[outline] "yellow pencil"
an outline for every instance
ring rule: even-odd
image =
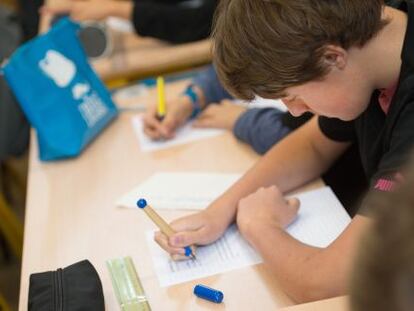
[[[137,202],[137,206],[144,211],[147,215],[157,226],[161,231],[162,232],[169,237],[170,237],[176,233],[161,217],[161,216],[157,214],[153,208],[147,204],[146,200],[141,198]],[[190,246],[186,246],[185,248],[184,246],[185,252],[185,256],[190,257],[193,259],[197,259],[196,258],[191,247]]]
[[[166,111],[165,95],[164,88],[164,78],[160,76],[157,79],[157,91],[158,99],[157,112],[157,116],[159,119],[163,119],[165,117]]]

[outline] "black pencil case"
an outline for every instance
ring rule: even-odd
[[[84,260],[64,268],[46,272],[31,274],[30,278],[28,308],[29,311],[84,311],[100,311],[105,310],[102,285],[96,270],[88,260]]]

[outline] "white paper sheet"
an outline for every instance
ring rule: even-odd
[[[235,225],[232,225],[221,238],[214,243],[210,245],[197,248],[196,256],[197,260],[173,261],[153,240],[153,231],[147,232],[147,238],[155,268],[160,284],[163,287],[188,281],[247,266],[256,264],[262,261],[259,255],[252,248],[241,236]]]
[[[133,33],[135,32],[134,27],[131,20],[127,19],[125,19],[113,16],[111,16],[106,19],[107,27],[108,25],[111,29],[126,33]]]
[[[133,127],[138,139],[140,147],[142,151],[152,151],[164,149],[172,147],[178,145],[202,139],[210,138],[224,133],[224,130],[218,129],[208,129],[192,128],[192,122],[189,122],[177,130],[175,137],[169,140],[163,141],[154,141],[152,140],[144,134],[142,116],[136,116],[131,119],[132,121]]]
[[[172,261],[167,253],[162,250],[153,240],[153,232],[147,232],[147,239],[155,269],[161,286],[168,286],[212,275],[247,266],[256,264],[261,262],[260,255],[253,250],[238,232],[237,228],[233,225],[228,229],[223,237],[211,245],[198,248],[196,254],[197,260],[178,262]],[[325,247],[335,240],[350,222],[350,218],[329,187],[327,187],[297,195],[301,202],[301,207],[297,220],[287,228],[288,233],[297,239],[307,244],[319,247]],[[274,251],[284,251],[276,246]]]
[[[254,100],[250,102],[247,103],[246,107],[251,108],[276,108],[282,111],[286,111],[288,110],[285,104],[279,99],[278,100],[272,99],[266,99],[256,96]]]
[[[325,187],[303,193],[294,196],[300,200],[301,204],[297,218],[287,229],[292,236],[304,243],[314,246],[321,247],[325,247],[335,240],[345,228],[350,223],[351,219],[335,195],[330,187]]]
[[[203,209],[224,192],[234,183],[240,178],[241,174],[204,173],[198,172],[181,172],[175,173],[161,172],[155,174],[119,199],[116,203],[117,206],[123,207],[136,208],[136,201],[143,196],[154,209],[167,209],[186,210]]]

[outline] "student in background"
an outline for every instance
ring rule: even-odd
[[[210,35],[211,26],[214,12],[217,4],[217,0],[131,0],[124,1],[109,0],[73,0],[47,6],[41,8],[42,12],[47,12],[55,14],[69,14],[73,20],[79,21],[101,20],[111,16],[118,17],[131,20],[138,35],[152,37],[168,41],[174,43],[181,43],[194,41],[206,38]]]
[[[248,109],[235,103],[230,100],[234,99],[223,87],[219,81],[214,66],[210,66],[197,74],[187,86],[183,92],[175,98],[167,102],[167,115],[162,121],[157,118],[157,107],[156,102],[149,106],[144,118],[144,132],[153,139],[171,139],[175,134],[176,130],[190,119],[194,119],[193,127],[220,128],[231,131],[237,139],[249,145],[259,154],[263,154],[294,130],[300,127],[312,117],[312,113],[306,113],[298,117],[294,117],[289,113],[273,107]],[[353,145],[346,153],[339,158],[331,168],[322,177],[325,183],[331,187],[351,217],[356,213],[360,199],[367,188],[367,181],[362,170],[362,165],[359,158],[358,145]],[[355,179],[352,184],[347,183],[351,179]]]
[[[403,179],[394,192],[385,193],[376,193],[368,200],[366,213],[373,213],[374,224],[361,240],[358,255],[355,262],[350,292],[352,311],[359,311],[371,310],[380,311],[405,311],[414,310],[414,191],[414,159],[413,157],[410,166],[406,171]]]
[[[219,81],[214,66],[209,66],[197,74],[181,94],[167,103],[167,115],[161,122],[157,117],[157,107],[155,102],[147,110],[144,120],[144,132],[153,139],[168,139],[174,136],[176,130],[190,119],[194,119],[194,127],[220,128],[230,130],[240,140],[252,146],[257,153],[262,154],[271,148],[278,141],[311,118],[311,114],[306,114],[298,118],[294,118],[289,114],[277,108],[256,108],[248,109],[229,101],[234,99],[223,87]]]
[[[310,301],[345,294],[356,246],[360,236],[371,221],[362,214],[357,214],[341,235],[327,248],[314,248],[299,242],[286,233],[285,229],[296,217],[299,205],[297,201],[284,199],[284,194],[320,176],[354,143],[358,144],[365,173],[373,190],[388,191],[414,143],[413,121],[414,117],[413,92],[413,56],[414,7],[412,3],[403,1],[398,10],[385,6],[381,0],[315,1],[287,1],[221,0],[214,35],[214,61],[219,76],[225,87],[238,98],[250,100],[257,95],[266,98],[282,98],[291,113],[296,116],[312,111],[316,116],[276,145],[232,187],[203,211],[174,221],[171,226],[178,232],[168,239],[158,232],[155,240],[171,254],[182,252],[181,247],[194,244],[208,244],[218,239],[232,222],[236,221],[241,233],[261,255],[268,267],[289,295],[298,302]]]

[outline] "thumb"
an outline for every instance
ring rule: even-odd
[[[300,207],[300,203],[299,199],[295,198],[290,198],[286,200],[288,205],[294,213],[295,214],[297,214]]]
[[[178,247],[183,247],[194,244],[197,244],[201,242],[205,233],[203,229],[204,228],[202,218],[196,214],[191,216],[178,219],[171,223],[171,227],[177,232],[169,238],[169,242],[171,246]]]

